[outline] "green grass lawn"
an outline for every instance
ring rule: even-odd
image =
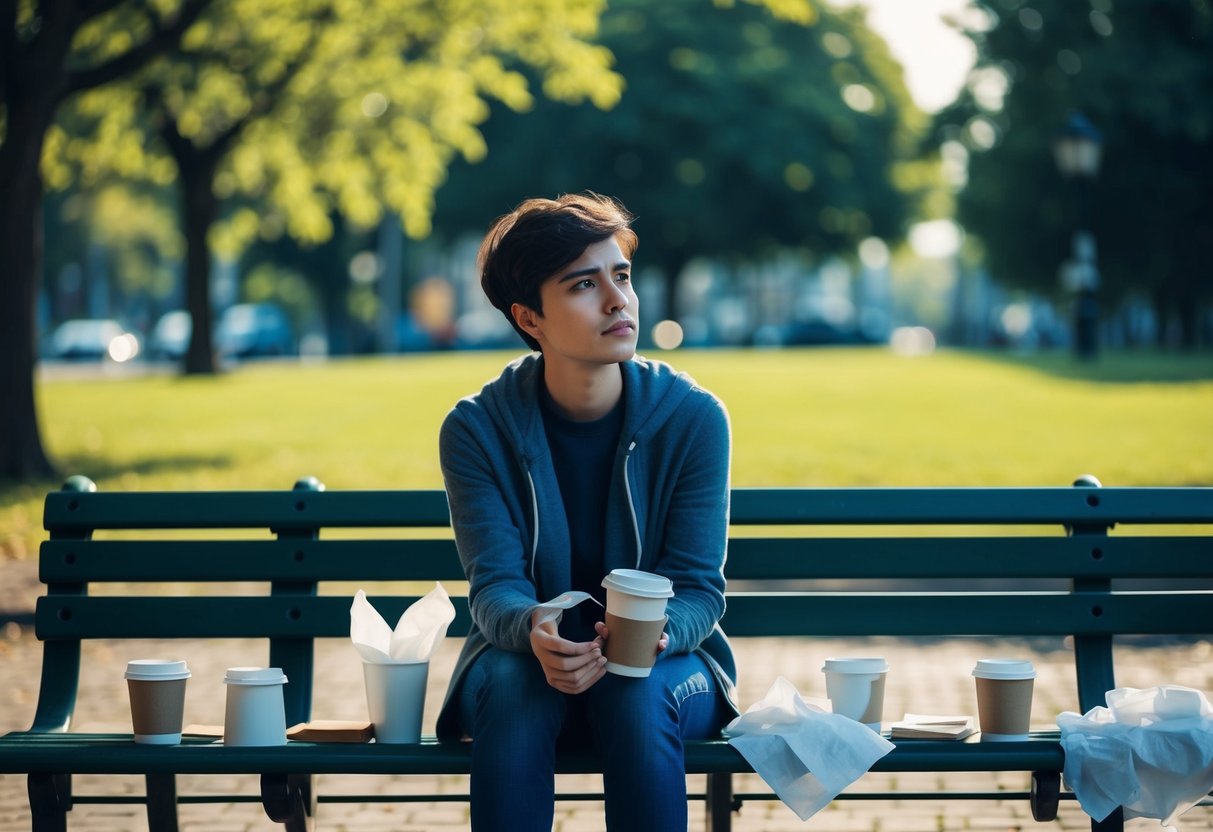
[[[821,349],[778,351],[681,351],[663,356],[720,396],[730,410],[734,437],[733,485],[1068,485],[1078,474],[1093,472],[1107,485],[1213,485],[1213,362],[1208,354],[1183,357],[1148,354],[1106,355],[1098,364],[1085,367],[1062,353],[1028,357],[942,351],[926,358],[901,358],[881,349]],[[249,366],[216,378],[155,377],[43,382],[38,389],[45,443],[64,472],[87,474],[103,489],[159,490],[288,488],[301,476],[316,475],[331,489],[441,487],[436,438],[441,419],[456,399],[479,389],[511,356],[504,353],[449,353],[337,361],[317,364]],[[41,498],[57,482],[40,482],[0,488],[0,555],[30,557],[41,538]]]

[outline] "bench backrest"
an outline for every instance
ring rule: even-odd
[[[733,490],[728,562],[729,596],[723,627],[732,636],[1074,636],[1080,706],[1090,708],[1113,686],[1112,636],[1118,634],[1204,634],[1213,631],[1213,593],[1204,586],[1165,591],[1112,591],[1116,579],[1213,579],[1213,488],[742,488]],[[348,637],[350,596],[319,594],[322,582],[403,582],[400,595],[372,593],[372,601],[390,623],[435,581],[442,581],[458,608],[450,635],[465,635],[469,622],[463,575],[450,533],[445,495],[440,491],[326,491],[314,480],[301,481],[291,492],[102,493],[74,477],[75,488],[47,495],[40,573],[48,594],[37,603],[36,633],[46,644],[36,727],[47,730],[67,724],[74,706],[82,638],[268,638],[271,663],[306,684],[287,685],[287,716],[292,723],[310,717],[314,638]],[[88,596],[90,584],[269,582],[269,592],[258,596],[137,594]]]

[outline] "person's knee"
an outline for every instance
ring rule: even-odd
[[[564,704],[560,693],[548,685],[536,660],[532,655],[492,649],[480,656],[470,671],[463,693],[464,701],[462,709],[466,731],[474,738],[478,732],[483,734],[487,725],[501,731],[511,725],[531,726],[531,730],[543,731],[543,726],[558,726],[563,718]]]
[[[614,739],[625,740],[630,737],[640,738],[666,726],[676,729],[678,718],[677,704],[672,691],[658,680],[652,677],[640,679],[608,675],[593,688],[592,719],[606,735],[614,735]]]

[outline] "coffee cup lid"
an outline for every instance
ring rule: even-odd
[[[664,576],[638,570],[626,569],[614,569],[602,580],[602,586],[640,597],[655,598],[668,598],[673,596],[672,582]]]
[[[888,671],[887,661],[881,657],[830,657],[825,660],[822,670],[826,672],[857,673],[883,673]]]
[[[253,685],[270,685],[287,683],[287,678],[280,668],[241,667],[227,668],[224,680],[224,684]]]
[[[982,659],[977,661],[972,673],[973,677],[998,680],[1011,680],[1034,679],[1036,675],[1032,662],[1027,660],[1003,659]]]
[[[171,681],[190,678],[191,674],[185,661],[156,659],[139,659],[129,661],[124,675],[127,680]]]

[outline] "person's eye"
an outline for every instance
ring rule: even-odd
[[[616,281],[623,283],[627,283],[631,281],[630,273],[625,272],[621,272],[616,275]]]
[[[595,285],[593,280],[587,278],[577,282],[572,287],[574,291],[593,288]]]

